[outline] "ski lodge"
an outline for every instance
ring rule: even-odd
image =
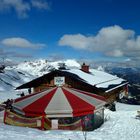
[[[33,93],[42,91],[51,87],[55,87],[54,81],[55,77],[63,77],[64,82],[63,86],[71,88],[73,88],[85,91],[99,95],[105,97],[108,103],[112,103],[113,102],[119,98],[120,93],[127,94],[127,86],[128,82],[125,80],[116,76],[114,76],[105,72],[93,69],[90,70],[88,64],[87,66],[84,62],[83,65],[82,64],[81,69],[66,69],[65,67],[61,66],[58,70],[54,70],[40,77],[22,85],[16,88],[17,90],[24,89],[33,89]]]
[[[61,67],[57,70],[54,70],[40,77],[22,85],[15,89],[23,89],[27,88],[29,89],[33,88],[33,92],[28,95],[15,99],[12,104],[10,109],[5,109],[4,122],[5,124],[28,127],[37,128],[43,130],[52,130],[56,129],[67,130],[74,130],[91,131],[95,129],[100,127],[104,122],[104,107],[107,102],[111,103],[118,98],[119,94],[124,91],[127,84],[127,81],[117,77],[98,70],[89,70],[89,66],[83,64],[81,69],[66,69],[65,67]]]

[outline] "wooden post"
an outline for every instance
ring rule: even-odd
[[[105,120],[104,115],[104,109],[103,107],[102,112],[103,122],[104,124],[104,118]]]
[[[45,120],[45,116],[43,114],[41,122],[41,130],[42,130],[46,129],[44,128]]]
[[[5,108],[4,115],[4,123],[6,123],[5,119],[6,120],[7,111],[6,113],[7,110]]]

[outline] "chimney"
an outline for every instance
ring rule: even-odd
[[[89,73],[89,65],[86,65],[84,62],[81,67],[81,70],[87,73]]]

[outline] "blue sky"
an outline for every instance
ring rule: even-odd
[[[140,0],[0,0],[0,53],[1,57],[6,57],[14,60],[39,59],[37,58],[54,59],[67,59],[71,58],[76,59],[104,60],[111,61],[131,61],[137,63],[140,58],[140,7]]]

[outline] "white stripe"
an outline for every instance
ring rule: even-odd
[[[66,117],[73,117],[73,114],[68,114],[62,113],[64,114],[56,114],[46,115],[47,118],[58,118],[63,117],[61,118]]]
[[[49,115],[58,114],[58,115],[62,113],[63,114],[68,114],[66,115],[71,114],[72,114],[72,110],[73,111],[68,101],[63,92],[61,88],[58,88],[56,91],[56,92],[48,105],[45,110],[45,112],[47,115],[47,116]]]
[[[45,95],[46,95],[51,92],[54,88],[52,88],[47,90],[46,90],[40,93],[39,93],[27,98],[13,104],[12,106],[15,108],[17,108],[21,110],[27,106],[31,104],[37,100]]]
[[[77,91],[70,89],[66,88],[64,88],[72,94],[83,100],[88,103],[95,107],[95,110],[97,106],[99,108],[101,106],[105,105],[106,102],[101,100],[94,97],[89,96],[83,93],[81,93]]]
[[[25,114],[23,111],[16,108],[13,108],[14,111],[22,115],[26,115]]]

